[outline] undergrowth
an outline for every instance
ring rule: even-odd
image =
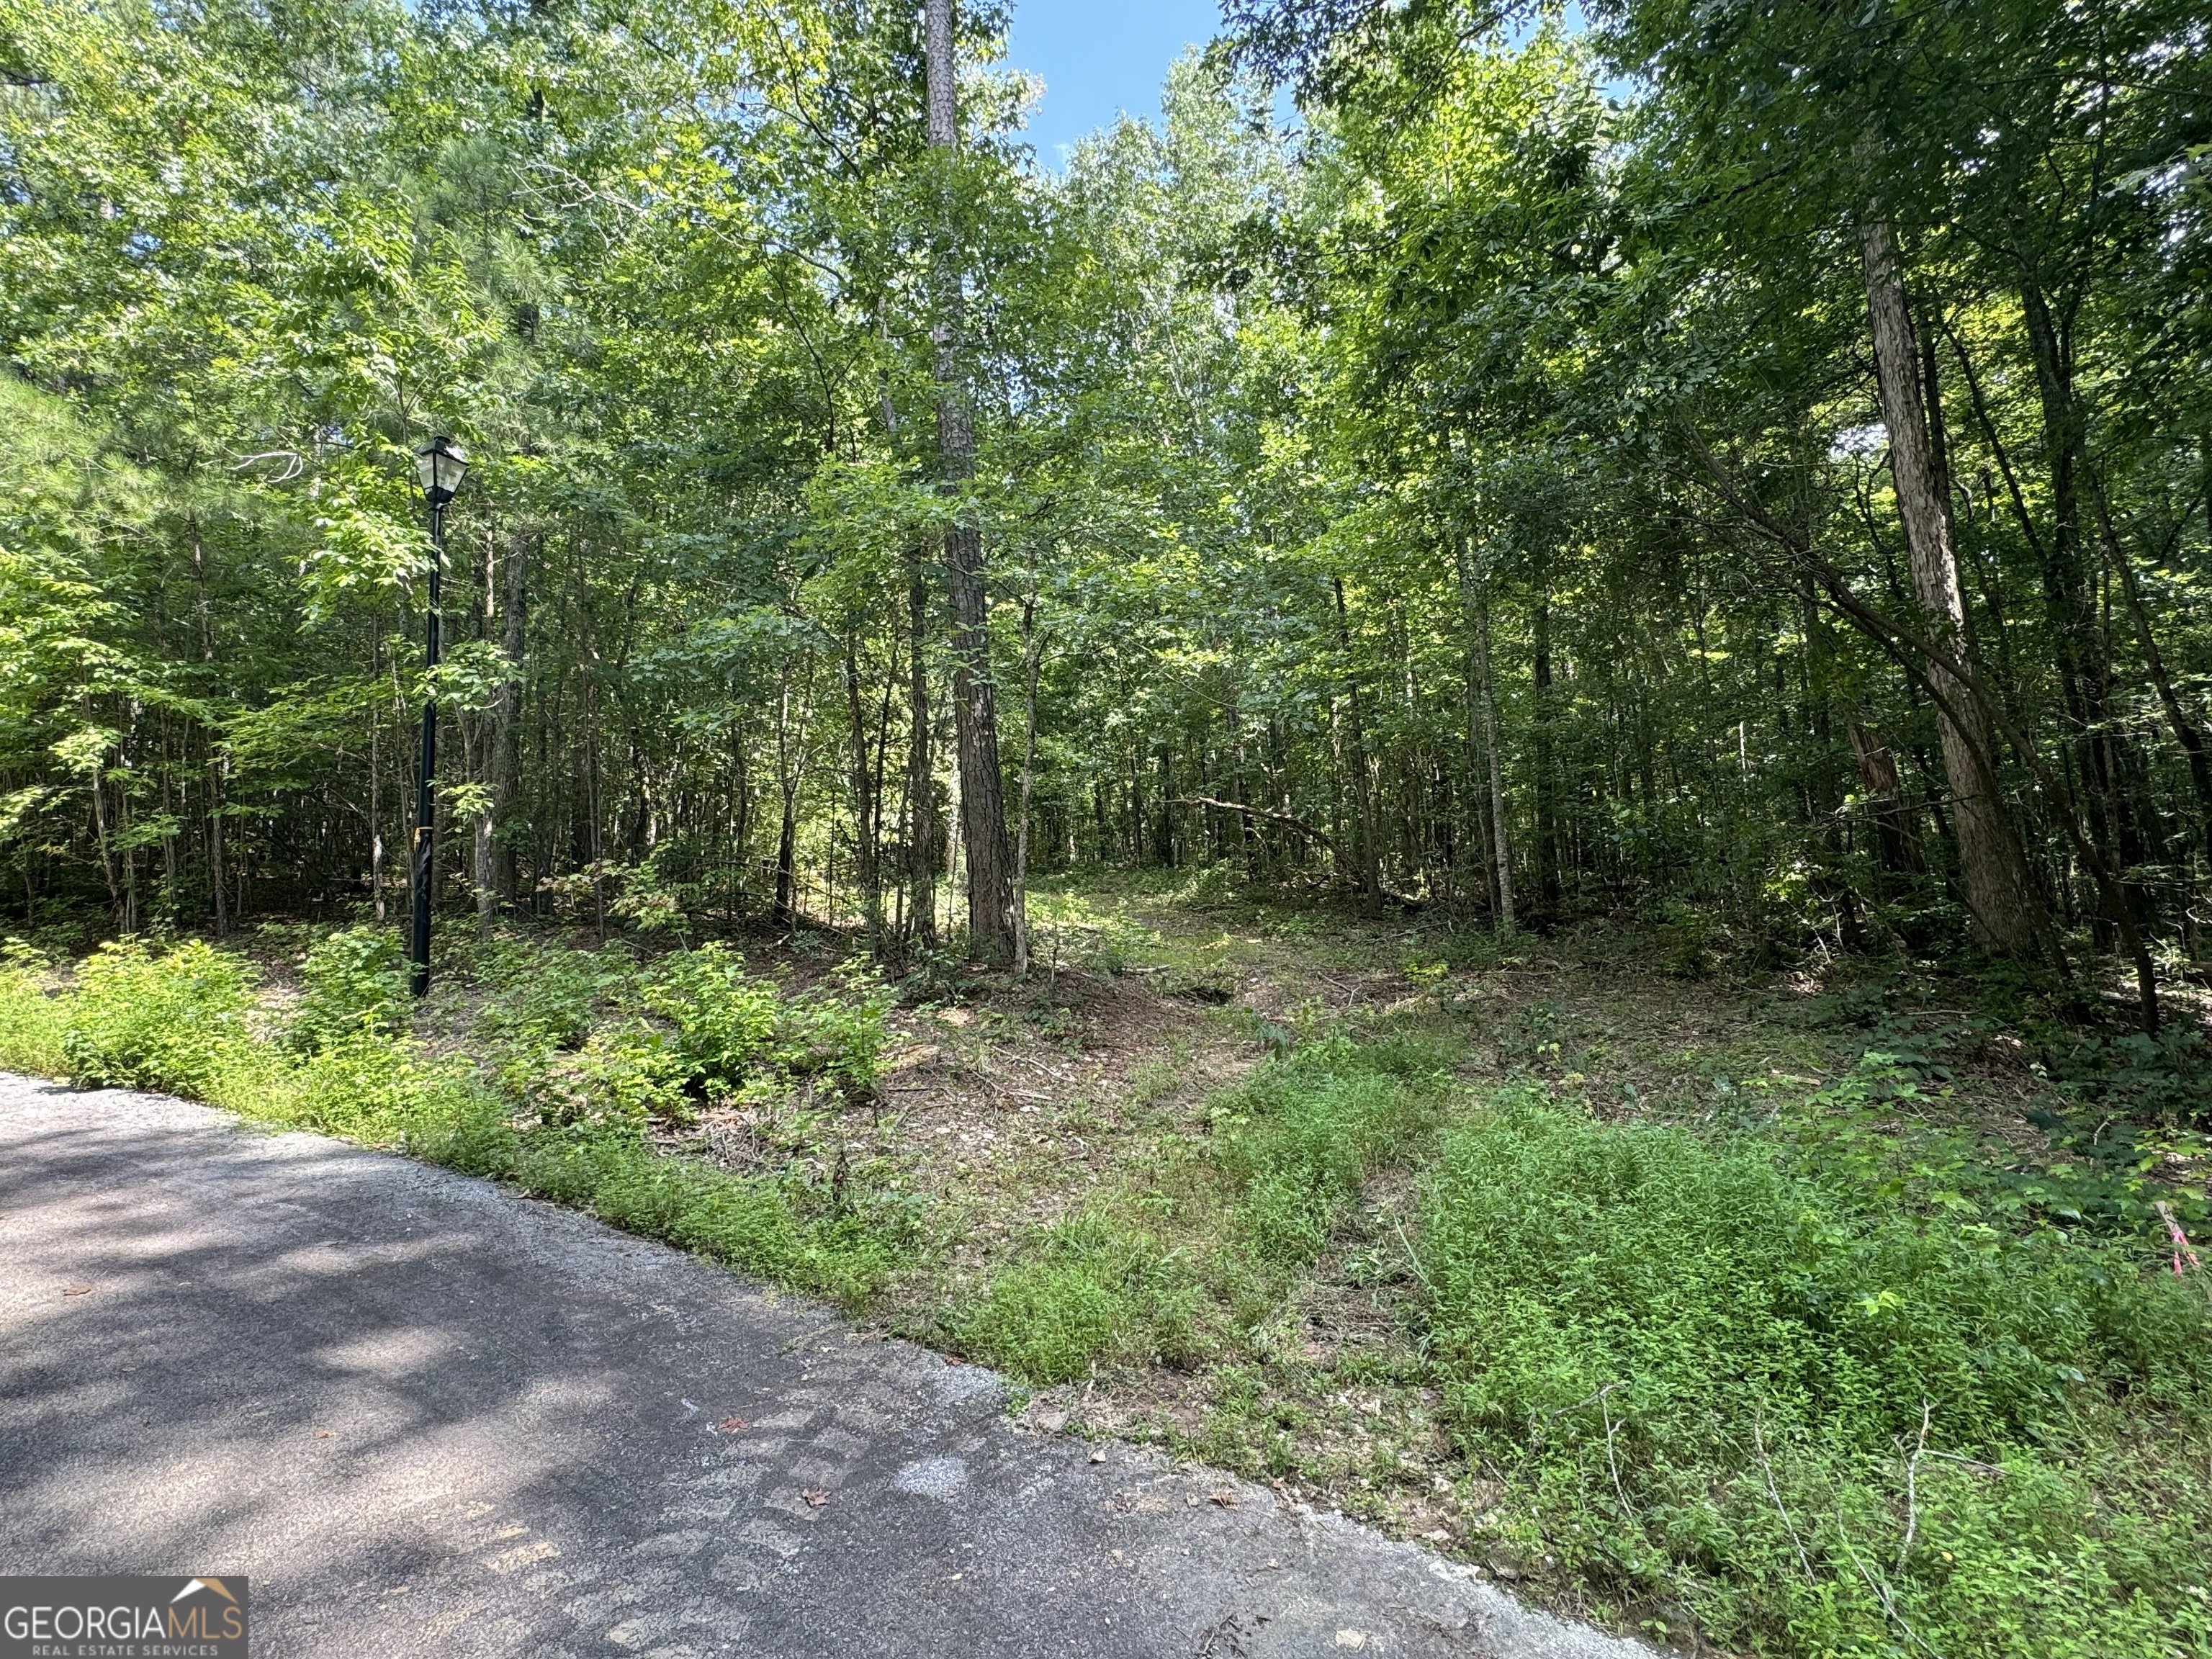
[[[1027,1381],[1046,1384],[1081,1376],[1103,1361],[1185,1365],[1225,1352],[1254,1325],[1265,1321],[1358,1200],[1364,1179],[1382,1165],[1403,1161],[1434,1127],[1447,1096],[1456,1041],[1440,1030],[1402,1030],[1376,1042],[1334,1036],[1296,1048],[1263,1065],[1245,1085],[1212,1103],[1206,1140],[1156,1173],[1154,1182],[1100,1201],[1036,1238],[1026,1259],[997,1276],[977,1302],[951,1319],[952,1334],[967,1347]]]
[[[1661,1124],[1601,1122],[1531,1086],[1509,1087],[1450,1133],[1425,1185],[1421,1261],[1428,1285],[1431,1361],[1465,1454],[1507,1484],[1499,1531],[1533,1554],[1547,1553],[1620,1606],[1673,1606],[1724,1649],[1776,1653],[2101,1656],[2201,1653],[2212,1640],[2204,1478],[2212,1321],[2202,1285],[2145,1271],[2140,1250],[2042,1225],[2006,1226],[1866,1171],[1739,1136],[1716,1140]]]
[[[254,970],[241,956],[196,941],[161,951],[136,940],[101,947],[62,984],[31,954],[18,949],[0,963],[0,1065],[86,1084],[158,1089],[197,1098],[264,1124],[314,1130],[389,1148],[582,1207],[626,1230],[682,1245],[856,1309],[873,1296],[905,1255],[911,1221],[897,1205],[842,1180],[832,1188],[798,1170],[741,1176],[667,1156],[651,1139],[655,1116],[680,1114],[738,1079],[803,1074],[864,1090],[881,1048],[884,998],[869,982],[849,977],[818,992],[786,995],[766,981],[746,981],[733,956],[713,948],[664,960],[653,975],[592,987],[636,1004],[642,1012],[621,1030],[641,1034],[635,1066],[647,1082],[606,1109],[577,1112],[500,1084],[513,1070],[431,1050],[405,1032],[406,998],[396,949],[363,928],[319,939],[301,963],[302,991],[289,1025],[271,1035],[257,1030]]]
[[[2143,1173],[2063,1157],[2032,1159],[1939,1124],[1937,1073],[1912,1058],[1875,1050],[1828,1087],[1753,1123],[1693,1128],[1644,1120],[1609,1122],[1530,1082],[1473,1098],[1452,1074],[1461,1044],[1449,1026],[1389,1022],[1292,1047],[1210,1104],[1199,1142],[1041,1236],[947,1322],[962,1345],[1036,1384],[1076,1381],[1110,1365],[1204,1367],[1217,1407],[1186,1438],[1199,1453],[1255,1474],[1301,1472],[1300,1423],[1365,1364],[1406,1367],[1405,1385],[1434,1393],[1466,1482],[1488,1492],[1467,1547],[1504,1553],[1586,1610],[1711,1651],[1821,1656],[2173,1656],[2212,1651],[2205,1458],[2212,1450],[2212,1315],[2202,1280],[2160,1273],[2146,1226],[2158,1203],[2191,1204]],[[1419,1170],[1418,1228],[1378,1239],[1414,1341],[1405,1360],[1342,1355],[1308,1379],[1272,1329],[1291,1293],[1348,1234],[1379,1172]]]

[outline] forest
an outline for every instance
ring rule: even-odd
[[[2212,40],[2184,0],[1588,0],[1577,10],[1462,0],[1229,0],[1218,39],[1173,65],[1157,120],[1121,119],[1048,167],[1023,136],[1036,83],[1006,61],[1007,12],[948,0],[0,0],[0,921],[20,1008],[0,1019],[7,1063],[243,1102],[276,1073],[155,1053],[131,1019],[245,1018],[252,975],[309,969],[292,1053],[374,1036],[417,1069],[450,1061],[471,1015],[392,1000],[417,886],[436,915],[437,962],[516,1042],[505,1072],[359,1117],[292,1114],[500,1176],[887,1316],[1052,1389],[1121,1364],[1212,1403],[1158,1431],[1216,1461],[1301,1479],[1585,1617],[1719,1652],[2180,1654],[2212,1651],[2206,1295],[2185,1235],[2203,1213],[2212,831]],[[1127,1176],[1155,1206],[1034,1213],[964,1266],[901,1205],[885,1058],[919,1030],[951,1054],[973,1006],[1020,1006],[1030,1037],[1140,993],[1246,1058],[1132,1083],[1195,1162]],[[1293,1446],[1337,1395],[1285,1381],[1256,1334],[1315,1263],[1381,1260],[1395,1229],[1411,1264],[1385,1280],[1419,1334],[1392,1376],[1437,1419],[1450,1516],[1360,1498]],[[1728,1074],[1605,1050],[1606,994],[1526,989],[1577,956],[1690,1013],[1746,986],[1796,986],[1857,1036]],[[728,1097],[775,1223],[689,1237],[691,1197],[610,1198],[609,1122],[654,1147]],[[480,1087],[514,1144],[394,1127]],[[443,437],[468,459],[434,546],[417,455]],[[1680,1320],[1735,1392],[1703,1392],[1645,1340]],[[1492,969],[1522,988],[1479,1039],[1439,1034]],[[2005,1127],[1936,1121],[1978,1068]],[[1753,1315],[1726,1287],[1787,1262],[1791,1287]],[[1418,1216],[1370,1182],[1419,1146]],[[849,1137],[811,1113],[836,1090],[878,1106]],[[1618,1273],[1599,1309],[1544,1241]],[[1478,1050],[1498,1091],[1469,1119],[1455,1068]],[[1796,1296],[1864,1308],[1815,1343]],[[1694,1293],[1641,1277],[1670,1252],[1705,1263]],[[1173,1239],[1211,1214],[1225,1243],[1196,1270]],[[1510,1224],[1507,1170],[1559,1203]],[[637,1059],[649,1028],[684,1049],[680,1076]],[[432,820],[416,805],[428,727],[438,732]],[[1225,968],[1193,940],[1263,935]]]
[[[1239,13],[1222,48],[1175,69],[1161,120],[1103,131],[1054,175],[1019,143],[1024,81],[993,67],[1000,17],[963,11],[942,107],[925,112],[918,18],[898,7],[618,15],[578,8],[16,9],[5,73],[8,608],[3,845],[26,928],[104,904],[114,927],[211,926],[404,894],[420,702],[442,710],[439,902],[505,911],[797,915],[860,926],[887,959],[943,938],[1011,959],[1029,870],[1217,864],[1528,927],[1630,907],[1711,918],[1782,953],[1950,941],[2094,976],[2118,958],[2153,1030],[2160,982],[2198,959],[2212,827],[2202,574],[2211,535],[2203,55],[2190,7],[1825,15],[1619,7],[1591,33],[1450,5]],[[428,542],[413,451],[443,432],[476,459],[450,514],[439,672],[422,668]],[[1284,131],[1266,88],[1302,88],[1312,125]]]

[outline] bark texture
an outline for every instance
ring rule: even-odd
[[[496,827],[490,852],[492,884],[498,903],[511,908],[516,902],[517,876],[514,842],[520,781],[520,716],[526,637],[525,611],[526,596],[529,540],[520,531],[511,538],[503,577],[502,650],[510,669],[496,696],[492,817]]]
[[[988,594],[981,532],[971,521],[949,529],[945,542],[946,588],[952,623],[955,734],[961,785],[961,829],[968,864],[970,950],[988,960],[1010,961],[1015,950],[1014,896],[997,733],[994,691],[988,662]],[[959,252],[949,182],[937,252],[933,332],[940,477],[948,488],[957,488],[974,477],[974,437],[962,349],[963,310]],[[948,156],[959,147],[952,0],[925,0],[925,46],[929,146]]]
[[[1919,354],[1887,222],[1871,215],[1860,228],[1861,249],[1881,405],[1890,446],[1891,465],[1917,600],[1936,637],[1955,653],[1965,650],[1966,613],[1945,502],[1939,493],[1919,380]],[[1937,668],[1947,711],[1938,717],[1942,748],[1964,884],[1976,941],[1996,956],[2029,957],[2038,950],[2034,902],[2020,848],[2003,802],[1993,788],[1986,720],[1969,687]]]
[[[914,945],[925,949],[936,948],[936,840],[935,782],[930,739],[932,720],[927,669],[927,592],[918,561],[910,579],[908,598],[911,659],[908,689],[909,740],[907,786],[908,835],[907,839],[908,932]]]

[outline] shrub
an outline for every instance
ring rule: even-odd
[[[636,968],[617,944],[592,951],[538,946],[495,939],[479,951],[478,975],[490,994],[477,1020],[477,1028],[486,1035],[513,1039],[534,1051],[579,1049],[586,1043],[600,1002],[634,996],[637,981]]]
[[[834,970],[828,983],[786,997],[771,982],[747,974],[742,957],[725,945],[712,943],[693,951],[673,953],[657,964],[645,991],[645,1004],[674,1027],[672,1050],[682,1087],[698,1096],[727,1095],[762,1073],[825,1078],[854,1096],[872,1091],[878,1076],[892,995],[873,972],[860,964],[844,964]]]
[[[46,956],[20,939],[11,938],[0,945],[0,1066],[38,1075],[53,1075],[65,1069],[63,1045],[64,1022],[61,1003],[50,992],[50,965]]]
[[[882,1054],[890,1037],[886,1018],[895,1003],[895,994],[869,966],[854,961],[833,969],[829,984],[804,992],[786,1000],[778,1023],[776,1042],[779,1064],[796,1074],[825,1078],[854,1098],[872,1095],[880,1077]]]
[[[856,1309],[877,1293],[910,1246],[914,1218],[879,1193],[817,1192],[796,1171],[779,1176],[740,1176],[663,1156],[641,1132],[647,1117],[682,1112],[689,1067],[666,1031],[640,1018],[594,1033],[577,1060],[579,1110],[544,1125],[517,1126],[502,1099],[465,1057],[430,1055],[392,1028],[391,957],[374,936],[352,929],[311,951],[307,1009],[283,1045],[255,1038],[247,1023],[253,990],[250,968],[236,956],[196,942],[158,956],[139,941],[106,946],[79,966],[73,986],[48,999],[41,964],[20,950],[0,959],[0,1060],[97,1082],[171,1089],[264,1122],[331,1133],[520,1185],[525,1190],[586,1206],[617,1225],[725,1260]]]
[[[368,925],[331,933],[311,945],[300,970],[303,990],[295,1012],[290,1035],[294,1045],[310,1054],[361,1032],[391,1035],[406,1028],[409,1009],[408,961],[398,933]]]
[[[726,1092],[741,1084],[750,1072],[774,1058],[780,1006],[773,985],[747,975],[742,957],[724,945],[710,943],[696,950],[673,953],[658,963],[645,992],[646,1005],[673,1024],[677,1036],[674,1048],[686,1072],[685,1080],[709,1092]]]
[[[686,1088],[694,1073],[665,1031],[647,1022],[634,1019],[595,1030],[574,1061],[562,1064],[544,1051],[525,1049],[511,1056],[502,1073],[520,1100],[538,1113],[541,1121],[551,1126],[640,1128],[650,1121],[689,1122],[695,1105]]]
[[[2118,1454],[2142,1427],[2202,1434],[2212,1316],[2196,1287],[2139,1274],[2126,1254],[2044,1233],[2008,1237],[1976,1221],[1900,1212],[1893,1189],[1792,1174],[1767,1145],[1709,1141],[1664,1126],[1602,1124],[1526,1088],[1503,1091],[1492,1108],[1450,1134],[1425,1194],[1422,1266],[1431,1291],[1431,1342],[1451,1420],[1472,1455],[1514,1474],[1541,1547],[1621,1594],[1685,1602],[1712,1640],[1761,1651],[2164,1654],[2205,1638],[2203,1496],[2180,1458],[2160,1468]]]
[[[155,1088],[196,1096],[203,1094],[233,1052],[249,1040],[245,1018],[252,1003],[253,976],[250,966],[239,957],[196,940],[157,956],[141,940],[105,944],[77,968],[74,993],[66,1000],[62,1037],[63,1064],[71,1080],[82,1084]]]

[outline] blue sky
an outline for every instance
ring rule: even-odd
[[[1219,28],[1219,9],[1214,0],[1014,0],[1010,58],[1012,66],[1038,72],[1047,83],[1042,106],[1033,112],[1029,134],[1042,162],[1056,170],[1064,163],[1066,148],[1125,110],[1136,116],[1156,116],[1165,70],[1187,43],[1205,46]]]

